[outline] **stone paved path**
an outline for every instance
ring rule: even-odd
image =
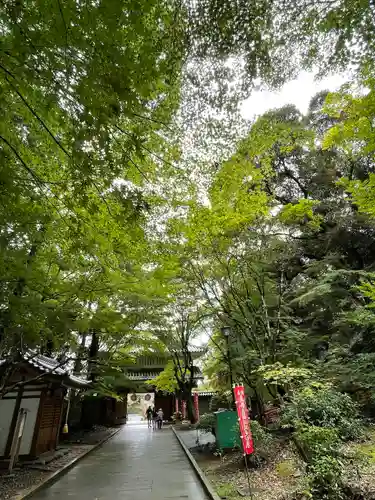
[[[34,500],[165,500],[209,500],[202,487],[184,453],[171,430],[166,428],[160,431],[154,431],[143,425],[127,425],[116,436],[82,460],[72,469],[51,486],[33,496]]]

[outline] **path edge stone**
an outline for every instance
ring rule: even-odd
[[[184,451],[194,470],[205,490],[211,500],[222,500],[219,496],[215,491],[211,483],[202,470],[198,464],[188,448],[172,425],[172,430],[179,443]]]
[[[122,426],[110,435],[105,437],[103,440],[94,445],[90,449],[85,451],[73,459],[69,462],[62,468],[54,472],[48,476],[41,482],[27,489],[23,492],[13,497],[13,500],[25,500],[30,498],[38,492],[43,489],[49,486],[70,470],[76,464],[85,457],[97,449],[109,440],[116,435],[122,430],[123,426]]]

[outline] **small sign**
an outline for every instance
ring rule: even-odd
[[[235,386],[234,389],[235,400],[236,404],[239,422],[241,438],[243,449],[244,455],[248,455],[253,453],[254,449],[252,436],[250,426],[250,422],[249,418],[248,409],[246,403],[245,391],[244,386]]]

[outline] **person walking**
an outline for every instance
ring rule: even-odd
[[[157,412],[155,407],[153,408],[152,421],[153,425],[153,429],[156,429],[157,425]]]
[[[148,424],[149,429],[150,428],[152,424],[153,415],[153,411],[151,406],[149,406],[146,411],[146,416]]]
[[[160,429],[162,428],[163,421],[164,415],[162,409],[160,408],[157,413],[157,428]]]

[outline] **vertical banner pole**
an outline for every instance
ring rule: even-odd
[[[250,499],[253,500],[254,497],[253,496],[251,488],[250,477],[248,465],[247,459],[247,455],[246,454],[244,455],[245,465],[246,473],[248,485],[249,491]]]
[[[199,422],[200,418],[199,409],[199,396],[198,392],[194,392],[193,394],[194,404],[195,414],[196,422]],[[198,447],[199,445],[199,430],[197,427],[197,432],[196,443]]]
[[[247,459],[247,455],[249,455],[254,452],[254,448],[250,425],[248,410],[246,403],[245,393],[245,389],[243,385],[233,386],[233,391],[235,399],[235,404],[236,404],[239,423],[241,440],[243,449],[246,473],[248,483],[249,491],[250,498],[253,499],[250,482],[250,478]]]
[[[194,396],[193,394],[194,400],[194,404],[196,420],[198,423],[200,419],[199,408],[199,397],[198,392],[194,392]]]

